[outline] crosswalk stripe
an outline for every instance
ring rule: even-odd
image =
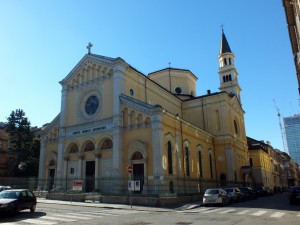
[[[267,211],[262,210],[258,211],[250,215],[256,216],[260,216],[266,213],[267,213]]]
[[[241,215],[245,214],[251,211],[249,210],[243,210],[241,211],[236,213],[236,214]]]
[[[300,217],[300,213],[298,213],[297,216]]]
[[[63,217],[71,218],[76,219],[84,219],[89,220],[87,219],[92,219],[92,217],[78,216],[73,215],[59,214],[51,214],[52,216]]]
[[[26,220],[22,220],[22,222],[34,224],[39,224],[48,225],[52,225],[57,224],[56,222],[52,222],[36,219],[24,219]]]
[[[208,213],[206,214],[214,212],[221,210],[220,208],[215,208],[217,209],[207,210],[202,213]]]
[[[68,214],[82,217],[83,218],[87,218],[92,217],[93,218],[98,217],[102,217],[104,216],[91,214],[90,215],[86,214],[85,215],[76,213],[69,213]]]
[[[118,215],[109,213],[95,212],[81,212],[81,214],[91,215],[100,216],[120,216]]]
[[[281,217],[286,213],[281,212],[277,212],[273,214],[269,217],[273,217],[277,218]]]
[[[73,222],[77,220],[72,219],[68,218],[70,219],[66,218],[62,218],[49,216],[44,216],[39,218],[42,218],[40,219],[55,220],[69,222]]]
[[[228,209],[230,210],[223,211],[218,213],[223,214],[231,212],[234,212],[236,210],[232,209]]]

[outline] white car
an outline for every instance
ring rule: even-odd
[[[211,189],[207,189],[204,194],[203,199],[203,205],[218,204],[222,205],[229,204],[230,202],[230,198],[226,191],[221,188],[215,188]]]

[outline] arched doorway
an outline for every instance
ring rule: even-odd
[[[143,189],[144,181],[144,163],[140,161],[144,160],[143,159],[143,157],[142,153],[138,152],[135,152],[132,157],[133,169],[133,180],[136,181],[140,181],[140,191],[135,191],[135,193],[142,193]]]

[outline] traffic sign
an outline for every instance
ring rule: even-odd
[[[127,170],[128,168],[128,173],[133,173],[133,166],[132,165],[128,165]]]

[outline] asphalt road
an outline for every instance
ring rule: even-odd
[[[121,207],[111,208],[79,206],[70,204],[69,205],[42,203],[38,203],[36,212],[31,213],[27,210],[20,212],[16,217],[1,217],[0,220],[1,225],[30,224],[73,224],[79,225],[82,224],[102,224],[131,225],[144,225],[148,224],[171,225],[185,225],[189,224],[210,225],[216,225],[220,224],[225,225],[229,224],[248,225],[275,225],[279,224],[290,225],[296,225],[300,224],[300,205],[289,205],[288,198],[288,192],[267,197],[262,197],[254,200],[231,204],[224,207],[198,207],[189,209],[185,207],[174,209],[168,209],[140,207]]]

